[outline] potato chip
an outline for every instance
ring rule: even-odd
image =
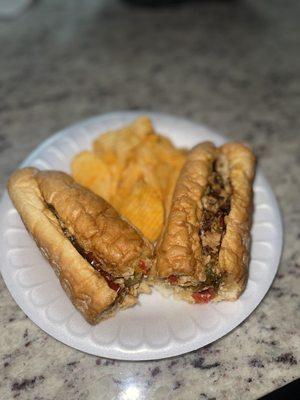
[[[132,192],[135,186],[143,177],[142,171],[137,163],[133,160],[125,166],[122,170],[115,195],[116,199],[114,199],[115,204],[120,204],[124,201],[126,201],[126,197]]]
[[[72,162],[72,172],[75,180],[87,187],[110,202],[117,210],[133,224],[139,228],[146,237],[153,241],[157,239],[161,232],[164,221],[164,217],[168,212],[171,202],[174,189],[178,176],[186,157],[186,151],[175,148],[169,139],[156,133],[149,118],[141,116],[130,125],[118,130],[107,132],[94,141],[92,152],[86,151],[75,156]]]
[[[120,207],[119,212],[133,224],[148,238],[152,241],[156,240],[161,232],[164,220],[164,209],[162,201],[158,196],[156,190],[142,181],[139,181],[135,186],[131,193],[124,201],[122,207]]]
[[[145,117],[141,117],[136,119],[132,124],[124,128],[115,131],[111,131],[106,133],[102,135],[94,142],[93,146],[93,150],[98,157],[103,157],[104,153],[111,152],[115,154],[119,161],[125,162],[134,148],[142,141],[144,137],[152,133],[153,133],[153,127],[151,122],[149,118]]]
[[[157,135],[151,135],[156,137],[154,141],[152,137],[148,137],[141,146],[136,149],[136,156],[140,165],[144,172],[145,181],[153,186],[157,187],[161,192],[163,198],[169,190],[169,177],[175,173],[177,175],[176,171],[181,168],[185,160],[185,156],[184,153],[174,148],[170,141],[167,139]]]
[[[74,178],[77,182],[93,191],[97,194],[105,199],[105,200],[110,201],[111,197],[115,194],[118,182],[118,171],[109,167],[109,165],[99,158],[92,153],[87,151],[85,151],[75,156],[73,160],[71,165],[72,173]]]

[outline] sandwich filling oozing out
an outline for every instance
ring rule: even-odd
[[[46,204],[50,210],[55,216],[59,224],[62,229],[64,236],[67,237],[74,247],[83,258],[105,279],[108,285],[111,289],[116,291],[118,295],[117,300],[118,304],[122,303],[128,293],[129,294],[136,296],[138,288],[143,276],[147,274],[148,268],[144,260],[140,260],[137,268],[135,268],[134,274],[127,278],[119,277],[115,277],[110,274],[103,269],[104,263],[103,261],[98,259],[93,252],[87,251],[80,245],[74,235],[71,234],[61,219],[53,206],[49,204]]]
[[[199,236],[200,244],[202,248],[203,261],[206,278],[205,282],[200,282],[189,276],[180,276],[172,275],[168,277],[169,283],[183,288],[188,290],[196,303],[206,303],[213,299],[216,295],[222,280],[222,276],[218,271],[219,252],[222,240],[226,230],[226,220],[231,208],[230,195],[231,197],[231,187],[226,160],[221,156],[214,161],[211,175],[208,180],[208,184],[201,202],[202,210],[202,217],[200,223]]]

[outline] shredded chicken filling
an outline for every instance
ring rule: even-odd
[[[229,177],[224,174],[224,166],[221,159],[214,162],[212,173],[209,178],[205,194],[202,199],[203,215],[200,225],[199,235],[203,250],[204,262],[206,277],[205,285],[211,287],[216,291],[221,283],[222,277],[218,272],[218,268],[219,254],[222,240],[226,230],[226,220],[231,208],[230,200],[231,190],[229,179]]]
[[[196,302],[205,302],[214,297],[220,285],[223,276],[218,271],[218,262],[221,243],[226,230],[226,220],[231,208],[230,198],[231,194],[231,187],[227,169],[223,159],[220,156],[213,164],[213,170],[208,180],[208,184],[204,195],[201,201],[203,209],[202,219],[200,223],[199,237],[203,251],[206,280],[200,283],[190,276],[183,276],[171,275],[167,278],[170,284],[175,284],[183,289],[190,289]],[[203,296],[201,298],[196,296]]]

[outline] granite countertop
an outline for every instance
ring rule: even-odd
[[[285,246],[279,271],[270,291],[255,312],[240,326],[222,339],[200,350],[175,358],[152,362],[121,362],[88,355],[70,348],[51,338],[29,320],[12,299],[1,278],[0,285],[0,398],[24,400],[77,399],[139,400],[148,399],[163,400],[254,399],[299,377],[300,350],[299,337],[299,316],[300,214],[299,202],[300,168],[299,96],[300,69],[299,56],[300,37],[297,15],[300,11],[299,1],[257,0],[189,2],[179,6],[158,9],[132,8],[117,1],[85,0],[41,0],[16,19],[0,21],[0,190],[2,194],[8,176],[35,146],[56,131],[89,116],[117,110],[147,109],[185,116],[206,124],[231,138],[244,140],[254,147],[261,166],[279,200],[285,225]]]

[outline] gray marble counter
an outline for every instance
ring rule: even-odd
[[[299,53],[300,39],[297,17],[300,11],[300,1],[203,1],[187,3],[181,6],[158,9],[130,8],[116,1],[86,0],[41,0],[17,19],[0,21],[0,192],[4,190],[7,177],[34,147],[54,132],[74,122],[90,116],[116,110],[139,109],[156,110],[188,117],[208,125],[233,139],[243,139],[254,147],[261,166],[279,200],[285,224],[285,247],[279,272],[268,294],[256,311],[237,329],[211,345],[183,356],[155,362],[120,362],[87,355],[61,344],[43,332],[29,320],[14,302],[1,279],[0,284],[0,398],[24,400],[112,399],[125,400],[148,399],[163,400],[254,399],[298,377],[300,360],[299,325],[300,206],[299,197],[300,175],[299,91],[300,73]]]

